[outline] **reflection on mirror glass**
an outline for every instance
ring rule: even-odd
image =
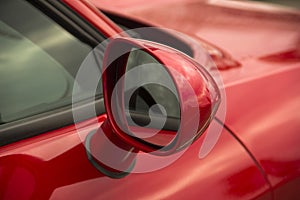
[[[179,128],[180,120],[180,108],[177,91],[173,81],[170,75],[162,65],[153,57],[144,51],[137,49],[132,49],[129,55],[126,68],[126,72],[124,90],[125,88],[124,103],[127,122],[129,126],[129,134],[139,138],[146,142],[159,146],[166,146],[174,139]]]

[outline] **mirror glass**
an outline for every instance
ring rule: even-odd
[[[132,49],[127,60],[124,89],[124,105],[128,127],[129,127],[128,134],[150,144],[161,147],[166,146],[172,142],[176,136],[180,123],[180,107],[178,94],[171,76],[160,62],[143,50],[137,49]]]

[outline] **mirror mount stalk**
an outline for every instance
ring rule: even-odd
[[[86,139],[86,152],[89,160],[94,167],[102,173],[109,177],[114,178],[122,178],[126,176],[131,172],[135,165],[136,157],[138,150],[123,141],[114,133],[109,121],[107,119],[101,126],[98,130],[95,130],[89,133]]]

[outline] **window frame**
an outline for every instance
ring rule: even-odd
[[[94,98],[82,101],[59,108],[22,119],[0,125],[0,146],[2,146],[28,138],[54,130],[73,124],[74,125],[73,112],[82,113],[80,121],[83,121],[93,117],[88,113],[83,112],[91,107],[95,107],[96,115],[100,115],[105,113],[104,101],[102,95],[99,95]],[[106,38],[92,25],[62,2],[55,0],[36,1],[30,0],[29,3],[31,4],[69,32],[82,41],[90,45],[93,49]]]

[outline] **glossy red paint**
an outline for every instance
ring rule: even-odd
[[[123,199],[180,199],[188,197],[194,199],[202,195],[206,199],[251,199],[256,198],[264,200],[271,199],[269,187],[258,168],[245,150],[235,139],[231,134],[224,130],[219,141],[209,156],[203,159],[198,158],[199,149],[202,144],[204,137],[200,137],[182,157],[168,167],[153,172],[141,173],[133,173],[122,179],[111,179],[98,172],[86,158],[86,150],[77,132],[82,136],[96,129],[102,124],[106,118],[105,114],[98,118],[99,124],[94,124],[94,119],[80,124],[78,129],[73,125],[32,138],[9,145],[1,148],[0,169],[0,199],[103,199],[119,199],[121,194]],[[163,161],[164,157],[150,156],[146,157],[140,153],[137,158],[137,162],[134,170],[142,168],[153,159]],[[218,129],[220,125],[214,121],[209,128]]]
[[[118,6],[123,5],[121,0],[109,4],[104,0],[92,0],[93,3],[102,9],[117,13],[151,24],[155,26],[173,29],[183,33],[201,43],[208,41],[219,48],[223,49],[242,65],[239,67],[221,71],[225,86],[264,76],[274,72],[280,71],[284,68],[292,68],[297,64],[297,60],[286,63],[282,66],[281,62],[268,63],[259,61],[261,57],[288,52],[299,52],[300,47],[299,43],[300,39],[300,12],[297,10],[272,6],[273,5],[258,4],[236,1],[212,1],[190,0],[164,1],[164,3],[143,3],[143,0],[135,0],[136,5],[127,6],[123,6],[122,13]],[[199,52],[199,48],[194,50],[196,56]],[[201,59],[197,60],[201,63]]]
[[[296,199],[300,196],[299,169],[300,155],[299,146],[300,140],[299,113],[298,115],[300,94],[299,80],[300,74],[299,51],[300,31],[300,12],[294,9],[277,7],[270,5],[258,4],[246,2],[220,1],[209,2],[203,1],[185,1],[183,2],[167,2],[161,5],[153,4],[146,6],[139,4],[126,9],[126,14],[157,25],[178,30],[196,39],[203,38],[220,47],[225,49],[236,59],[241,63],[242,67],[229,70],[221,71],[226,90],[227,109],[226,123],[258,160],[274,189],[274,199]],[[118,2],[107,7],[111,11],[117,13]],[[102,5],[100,0],[94,0],[98,7]]]
[[[1,156],[0,161],[0,199],[49,199],[55,188],[65,185],[72,184],[76,182],[94,177],[96,175],[100,176],[99,174],[92,166],[86,158],[85,148],[84,148],[76,131],[76,127],[73,125],[53,131],[43,135],[11,144],[1,148],[0,153]],[[84,130],[87,128],[96,128],[97,126],[94,119],[80,123],[78,127]],[[103,121],[106,116],[99,116],[99,121]],[[85,169],[85,173],[81,173],[83,169]]]
[[[103,65],[103,77],[104,97],[105,105],[109,121],[108,123],[117,135],[129,144],[138,149],[147,152],[151,152],[155,151],[155,154],[160,154],[162,155],[171,154],[184,148],[201,135],[207,127],[214,116],[220,103],[220,93],[215,81],[213,79],[203,67],[187,56],[182,54],[177,51],[162,45],[156,44],[152,42],[127,38],[118,38],[110,42],[105,53]],[[122,83],[119,90],[117,83],[125,76],[127,60],[130,52],[133,48],[141,49],[159,61],[168,72],[174,82],[178,94],[178,98],[180,106],[180,127],[175,138],[177,139],[169,145],[173,147],[166,150],[146,144],[128,135],[122,130],[130,130],[129,126],[121,127],[117,121],[126,122],[124,103],[124,86]],[[116,93],[118,101],[115,101],[113,92],[116,87],[120,93]],[[196,115],[196,121],[189,118]],[[121,105],[111,102],[122,102]],[[116,107],[119,111],[112,112]]]
[[[113,37],[117,34],[126,36],[122,29],[114,24],[110,19],[100,12],[99,11],[95,6],[88,1],[82,0],[64,0],[65,3],[81,15],[92,24],[99,30],[107,37]]]
[[[159,3],[154,1],[148,1],[146,2],[142,0],[137,0],[122,2],[124,1],[119,1],[109,2],[98,0],[92,0],[93,4],[94,4],[99,8],[113,13],[117,13],[118,15],[133,19],[133,20],[148,24],[150,26],[156,26],[161,27],[160,23],[154,23],[153,16],[149,17],[149,16],[142,17],[142,20],[138,20],[141,19],[140,15],[142,16],[145,14],[143,10],[142,13],[138,13],[140,9],[149,8],[157,9],[156,6],[170,6],[168,4],[193,2],[193,0],[182,0],[164,1]],[[190,45],[194,52],[193,57],[201,63],[201,59],[203,58],[203,53],[202,48],[206,50],[211,57],[215,63],[215,66],[220,70],[224,70],[239,67],[241,66],[240,62],[233,58],[226,50],[219,47],[204,39],[199,37],[197,38],[198,44],[196,44],[192,41],[185,37],[184,36],[176,35],[179,39]],[[171,28],[174,30],[183,31],[179,28],[182,25],[178,25],[177,29]],[[120,12],[120,7],[122,7],[122,12]],[[129,14],[125,15],[129,10]],[[136,17],[136,11],[138,11]],[[131,14],[132,11],[135,14]],[[199,49],[199,45],[201,46]]]
[[[229,101],[227,101],[227,116],[226,123],[236,134],[249,149],[260,163],[266,173],[271,184],[275,191],[275,195],[276,199],[297,199],[300,195],[300,152],[299,148],[300,140],[300,129],[299,125],[300,119],[300,103],[300,87],[299,83],[300,71],[300,63],[295,68],[272,74],[268,76],[249,81],[226,88],[226,94]]]
[[[299,60],[293,60],[287,63],[285,59],[265,60],[259,59],[267,55],[275,55],[281,52],[298,51],[299,31],[299,18],[297,13],[279,9],[280,14],[270,11],[247,8],[241,11],[239,7],[227,7],[199,2],[177,1],[167,1],[167,5],[156,4],[127,10],[130,15],[166,27],[177,29],[196,38],[202,37],[212,43],[225,49],[241,63],[243,67],[221,72],[226,88],[228,109],[226,123],[233,132],[234,136],[224,129],[217,144],[209,155],[203,159],[198,159],[198,153],[205,135],[195,142],[181,158],[166,168],[153,172],[138,174],[134,173],[123,179],[112,179],[104,176],[95,169],[87,159],[85,149],[74,125],[5,146],[0,148],[0,199],[81,199],[86,198],[109,199],[122,197],[126,199],[160,199],[165,198],[174,199],[206,197],[204,199],[272,199],[272,194],[268,181],[270,182],[276,199],[297,199],[299,195],[299,131],[299,73]],[[67,1],[72,8],[91,21],[95,26],[109,35],[120,31],[106,24],[80,1]],[[98,118],[100,124],[95,124],[95,118],[80,124],[80,134],[85,135],[99,127],[107,118],[104,114]],[[152,163],[137,159],[136,168]],[[256,165],[250,154],[254,155],[260,166]],[[246,149],[237,141],[235,137],[241,140]],[[213,121],[211,127],[221,126]],[[268,180],[263,177],[265,172]],[[258,169],[261,165],[263,172]]]

